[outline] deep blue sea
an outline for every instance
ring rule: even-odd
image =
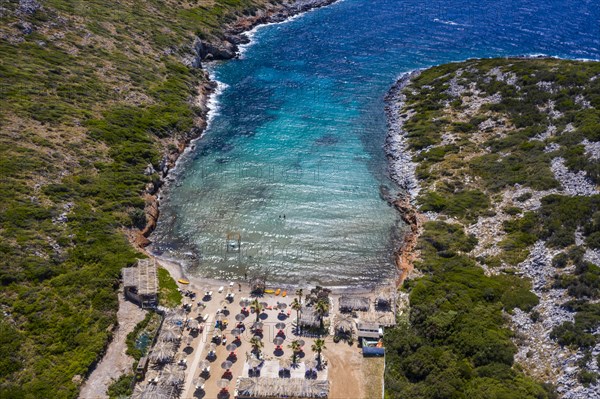
[[[152,237],[154,253],[182,260],[190,272],[206,277],[232,279],[262,275],[279,284],[320,284],[330,286],[365,286],[395,275],[392,255],[401,225],[395,211],[381,198],[381,186],[394,187],[388,178],[383,147],[386,131],[383,97],[399,75],[406,71],[469,58],[543,54],[571,58],[600,59],[600,3],[596,0],[510,0],[506,1],[396,0],[346,0],[280,24],[263,27],[254,32],[253,41],[238,59],[208,66],[215,79],[222,83],[216,112],[203,138],[195,142],[195,148],[183,158],[176,171],[177,182],[164,191],[158,228]]]

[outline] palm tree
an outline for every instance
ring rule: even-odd
[[[296,324],[298,330],[300,328],[299,321],[299,313],[302,308],[302,306],[299,300],[295,298],[294,299],[291,305],[291,308],[297,312],[297,317]]]
[[[259,299],[254,299],[250,304],[250,308],[254,310],[256,314],[256,319],[257,323],[259,321],[260,313],[262,312],[263,308],[261,304],[258,300]]]
[[[299,342],[298,340],[294,340],[288,346],[291,350],[292,348],[293,356],[293,363],[296,363],[297,354],[301,351],[301,347]]]
[[[252,347],[252,351],[258,354],[262,353],[261,352],[261,350],[264,346],[264,344],[262,340],[258,337],[252,337],[249,342]]]
[[[296,294],[298,297],[298,301],[301,302],[303,293],[303,289],[301,288],[300,288],[296,290]]]
[[[324,319],[323,321],[324,316],[328,313],[329,309],[329,302],[326,300],[320,300],[316,303],[315,308],[315,310],[319,318],[321,331],[324,327]]]
[[[313,352],[317,352],[317,359],[318,365],[320,368],[321,362],[321,353],[325,348],[326,350],[325,341],[322,339],[318,338],[317,340],[316,338],[311,348]]]

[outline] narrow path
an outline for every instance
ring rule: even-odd
[[[144,319],[146,312],[133,303],[126,301],[122,291],[118,292],[119,308],[117,314],[118,325],[114,333],[114,336],[104,356],[88,378],[81,387],[79,398],[84,399],[103,399],[108,398],[106,391],[111,382],[117,379],[122,375],[132,371],[131,368],[135,359],[126,354],[127,347],[126,342],[127,335],[133,330],[136,325]]]

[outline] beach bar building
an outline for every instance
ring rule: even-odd
[[[365,338],[369,340],[379,340],[383,336],[383,332],[378,323],[374,323],[360,322],[357,325],[357,335],[359,339]]]
[[[370,307],[370,302],[369,298],[365,297],[349,296],[341,296],[339,300],[339,310],[342,312],[365,311],[369,311]]]
[[[327,398],[329,393],[329,383],[327,380],[296,378],[277,378],[259,377],[251,378],[239,377],[236,384],[235,398],[240,399],[272,399],[287,398],[302,399]]]
[[[122,269],[122,274],[125,297],[129,300],[137,304],[143,308],[152,308],[156,307],[158,302],[157,297],[158,291],[157,268],[155,260],[145,259],[139,259],[136,266]]]

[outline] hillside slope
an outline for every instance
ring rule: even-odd
[[[140,256],[128,242],[144,245],[157,217],[156,190],[186,143],[201,132],[205,123],[205,97],[212,87],[200,65],[203,60],[234,57],[239,32],[256,23],[282,19],[288,14],[331,2],[322,0],[285,1],[281,0],[122,0],[111,2],[96,0],[19,0],[0,4],[0,283],[0,397],[74,398],[84,377],[105,348],[114,325],[120,269]]]
[[[415,269],[422,277],[406,281],[405,288],[410,292],[411,314],[401,325],[386,336],[389,352],[386,381],[389,397],[552,397],[551,384],[565,398],[597,398],[600,356],[600,195],[600,63],[542,59],[495,59],[466,61],[432,68],[405,79],[391,91],[388,103],[391,125],[388,150],[395,177],[413,196],[412,200],[420,213],[418,251]],[[547,385],[543,387],[524,375],[522,371]],[[409,158],[399,152],[408,150]]]

